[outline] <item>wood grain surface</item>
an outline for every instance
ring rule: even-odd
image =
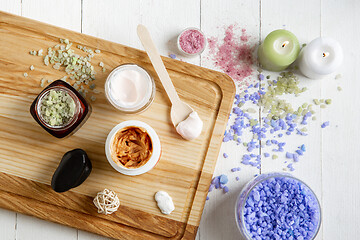
[[[165,65],[181,99],[189,104],[197,111],[204,122],[203,132],[199,138],[190,142],[184,140],[175,132],[170,121],[170,104],[151,64],[143,51],[24,18],[0,12],[0,106],[0,128],[2,135],[0,142],[0,159],[1,183],[0,206],[16,211],[77,228],[120,239],[184,238],[189,239],[194,238],[199,224],[210,180],[213,172],[235,92],[233,81],[227,75],[179,61],[163,58]],[[95,66],[102,60],[108,70],[104,73],[97,69],[96,84],[101,93],[96,95],[97,100],[92,103],[93,112],[86,124],[72,137],[60,140],[51,136],[38,126],[29,114],[29,106],[41,89],[39,82],[42,77],[54,80],[64,76],[64,72],[58,71],[44,65],[41,57],[35,57],[28,54],[29,50],[46,49],[57,44],[59,38],[68,38],[75,46],[79,44],[94,49],[100,49],[102,53],[95,56],[92,62]],[[162,156],[157,166],[148,173],[137,177],[124,176],[112,169],[105,158],[104,144],[107,134],[117,123],[131,119],[141,120],[152,126],[159,135],[162,145]],[[155,101],[147,111],[138,115],[123,115],[118,112],[107,102],[103,93],[104,81],[110,70],[123,63],[136,63],[145,68],[155,78],[157,89]],[[64,194],[55,193],[48,187],[52,175],[64,153],[75,148],[82,148],[86,150],[93,164],[93,171],[87,180],[79,187]],[[93,196],[106,187],[116,191],[121,201],[121,208],[116,214],[109,216],[98,215],[91,203]],[[171,215],[164,217],[159,211],[153,198],[154,193],[159,190],[165,190],[172,196],[176,209]],[[30,64],[35,66],[35,71],[29,71]],[[30,74],[26,79],[23,75],[24,71]]]

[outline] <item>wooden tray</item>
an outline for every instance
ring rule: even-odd
[[[197,111],[204,122],[204,128],[200,137],[193,141],[184,141],[175,131],[170,120],[170,103],[146,54],[142,51],[79,33],[63,29],[18,16],[0,12],[0,201],[0,207],[114,238],[121,239],[194,239],[200,220],[210,182],[235,93],[233,81],[225,74],[167,58],[163,59],[180,97]],[[32,56],[28,51],[43,49],[56,45],[60,38],[66,38],[73,42],[74,50],[77,44],[101,50],[101,54],[96,54],[92,61],[97,73],[95,82],[101,93],[96,95],[97,100],[91,103],[94,110],[86,123],[76,134],[66,139],[56,139],[41,128],[30,116],[29,108],[36,95],[41,91],[40,78],[56,80],[64,76],[66,72],[53,69],[43,64],[42,57]],[[159,135],[162,145],[162,156],[156,167],[146,174],[134,177],[122,175],[114,170],[107,162],[104,151],[104,142],[109,131],[118,123],[130,119],[138,119],[151,125]],[[147,111],[138,115],[122,115],[105,100],[103,85],[106,77],[113,68],[124,63],[137,63],[150,72],[156,81],[157,90],[155,101]],[[49,185],[52,175],[64,153],[75,148],[82,148],[88,153],[93,165],[93,171],[87,180],[80,186],[68,192],[60,194],[53,191]],[[117,212],[108,216],[98,214],[92,202],[93,197],[106,187],[117,192],[122,205]],[[171,215],[162,215],[156,205],[154,195],[157,190],[165,190],[172,196],[176,208]],[[101,60],[107,69],[104,74],[97,65]],[[30,65],[36,66],[34,71],[29,70]],[[28,78],[23,76],[24,71],[28,73]]]

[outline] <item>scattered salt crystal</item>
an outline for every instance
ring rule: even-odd
[[[264,80],[264,78],[265,78],[263,74],[259,74],[258,77],[260,81]]]
[[[227,153],[223,153],[223,157],[226,158],[228,158],[228,154]]]
[[[332,102],[332,100],[330,99],[326,99],[325,102],[325,104],[330,105]]]
[[[329,124],[329,121],[325,121],[327,122],[322,123],[321,128],[325,128],[325,127],[329,126],[330,122]]]
[[[208,39],[210,54],[215,63],[215,66],[219,67],[220,69],[242,85],[243,86],[248,84],[246,78],[252,74],[254,61],[253,57],[253,53],[255,46],[248,45],[248,38],[246,32],[242,32],[242,40],[235,36],[235,25],[231,25],[226,28],[225,32],[225,36],[222,41],[218,41],[218,39],[214,37]]]
[[[228,181],[228,177],[225,175],[224,174],[220,175],[219,183],[220,182],[222,184],[226,184]]]
[[[291,163],[287,165],[287,166],[290,171],[294,171],[296,169],[293,168],[293,164]]]
[[[208,192],[210,192],[214,189],[215,185],[213,184],[211,184],[209,188]]]
[[[299,155],[303,155],[303,151],[299,150],[294,151]]]

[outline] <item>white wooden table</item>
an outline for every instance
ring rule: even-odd
[[[336,38],[343,46],[345,58],[344,63],[339,72],[344,77],[335,81],[333,76],[325,80],[311,81],[301,77],[301,86],[307,86],[309,90],[301,97],[301,101],[309,101],[314,98],[333,98],[333,104],[327,109],[318,110],[317,120],[309,125],[309,137],[288,137],[286,149],[294,149],[303,143],[307,146],[307,153],[297,165],[293,174],[308,183],[320,199],[322,207],[322,226],[317,239],[347,239],[352,240],[360,238],[360,176],[358,172],[360,168],[360,147],[358,139],[360,131],[360,93],[359,69],[360,63],[360,0],[302,0],[156,0],[64,0],[60,1],[50,0],[0,0],[0,10],[9,12],[134,47],[142,49],[136,34],[136,27],[140,22],[148,27],[162,55],[167,56],[175,51],[171,42],[182,29],[191,26],[201,28],[207,36],[223,37],[225,26],[235,23],[246,29],[251,38],[251,43],[256,43],[263,39],[272,30],[285,27],[296,35],[303,44],[321,35]],[[242,170],[236,174],[230,172],[231,167],[240,166],[241,158],[245,151],[244,147],[230,142],[223,144],[216,169],[215,176],[223,173],[228,174],[230,191],[226,195],[219,191],[211,192],[210,199],[206,204],[197,238],[201,240],[240,239],[234,220],[234,206],[237,195],[246,182],[256,174],[274,171],[282,171],[285,157],[279,154],[279,160],[263,159],[260,170],[252,167],[242,166]],[[31,217],[0,209],[0,239],[26,239],[30,240],[61,239],[105,239],[96,235],[44,221]],[[186,61],[206,67],[213,68],[213,62],[207,59],[207,50],[202,56],[190,60],[182,58]],[[321,130],[320,125],[324,120],[330,120],[331,126]],[[230,155],[226,160],[222,156],[223,151]],[[339,85],[344,89],[341,93],[336,90]],[[246,133],[244,138],[251,138],[251,133]],[[235,176],[239,176],[240,180],[235,182]],[[252,78],[256,81],[256,73]]]

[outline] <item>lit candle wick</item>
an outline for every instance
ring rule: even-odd
[[[283,48],[290,43],[288,42],[290,41],[285,41],[282,45]]]
[[[323,52],[322,55],[323,58],[325,58],[329,56],[329,53],[327,52]]]

